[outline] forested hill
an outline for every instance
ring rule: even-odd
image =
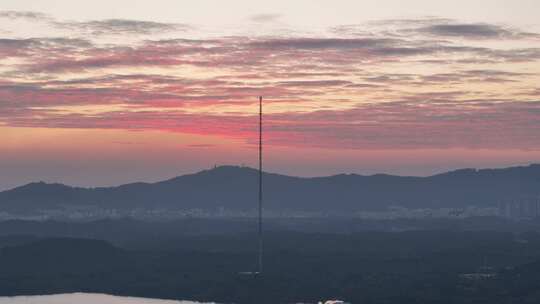
[[[456,208],[473,205],[481,207],[496,206],[501,202],[536,198],[540,198],[540,165],[499,169],[464,169],[426,177],[409,177],[378,174],[369,176],[346,174],[324,177],[304,178],[264,173],[264,187],[265,209],[276,211],[285,211],[345,212],[361,210],[378,210],[393,206],[400,206],[412,208],[432,208],[451,207]],[[257,170],[245,167],[223,166],[193,174],[180,176],[169,180],[155,183],[137,183],[105,188],[84,188],[72,187],[60,184],[33,183],[0,193],[0,211],[44,210],[86,206],[115,209],[158,209],[162,208],[214,210],[220,208],[231,210],[252,210],[256,205],[258,187]]]

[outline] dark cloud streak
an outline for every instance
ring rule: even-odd
[[[472,23],[468,24],[464,23],[450,23],[446,24],[436,24],[423,27],[419,29],[420,32],[430,34],[435,36],[450,37],[456,37],[472,39],[512,39],[535,38],[540,38],[538,34],[524,32],[491,24],[481,23]]]
[[[82,22],[57,22],[53,23],[58,27],[91,34],[92,35],[146,35],[167,32],[186,31],[192,28],[192,27],[186,24],[170,23],[123,19],[109,19],[105,20],[98,20]]]
[[[13,20],[22,19],[33,21],[48,21],[52,19],[47,15],[42,13],[30,11],[17,11],[3,10],[5,11],[0,11],[0,18],[4,18]]]

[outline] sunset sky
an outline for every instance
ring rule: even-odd
[[[60,182],[72,185],[103,186],[138,181],[156,181],[222,164],[256,165],[257,95],[265,95],[265,164],[268,171],[301,176],[329,175],[338,173],[426,175],[463,167],[500,167],[540,162],[540,0],[466,0],[446,1],[420,0],[352,0],[194,1],[168,0],[139,1],[1,0],[0,9],[0,190],[35,181]]]

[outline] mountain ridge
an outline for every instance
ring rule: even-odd
[[[540,163],[532,163],[528,165],[504,167],[500,168],[485,168],[481,169],[475,168],[462,168],[434,174],[426,176],[402,175],[383,173],[366,174],[350,173],[340,173],[331,175],[315,176],[308,177],[283,174],[264,171],[263,172],[265,176],[274,175],[285,177],[301,179],[313,179],[330,178],[343,176],[370,177],[386,177],[409,178],[420,178],[418,179],[438,177],[449,175],[454,175],[471,172],[475,173],[499,171],[511,169],[527,169],[527,168],[540,170]],[[151,185],[170,182],[177,180],[184,177],[195,176],[219,170],[228,169],[233,169],[248,170],[258,174],[258,169],[245,166],[223,165],[208,169],[204,169],[198,172],[183,174],[167,179],[155,182],[135,182],[122,184],[115,186],[105,186],[93,187],[75,186],[57,182],[46,182],[42,181],[32,182],[1,191],[0,193],[10,191],[28,186],[37,185],[46,185],[63,186],[75,189],[88,189],[86,190],[101,189],[118,188],[136,185]]]
[[[410,208],[436,208],[449,207],[462,208],[468,206],[493,207],[506,200],[540,197],[540,165],[532,164],[527,166],[512,167],[497,169],[461,169],[425,177],[401,176],[382,174],[367,175],[349,174],[341,174],[319,177],[298,177],[264,172],[265,190],[265,206],[270,210],[284,212],[293,210],[315,212],[353,212],[361,210],[379,210],[394,206],[400,206]],[[249,167],[229,166],[221,166],[191,174],[183,175],[155,183],[134,183],[111,187],[89,188],[67,186],[62,184],[32,183],[8,190],[0,192],[0,211],[55,209],[63,209],[75,206],[90,206],[103,209],[193,209],[214,210],[220,208],[248,211],[254,209],[258,187],[257,170]]]

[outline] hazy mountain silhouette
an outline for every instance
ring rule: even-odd
[[[369,176],[346,174],[324,177],[304,178],[264,173],[265,193],[265,209],[276,211],[290,211],[347,212],[359,210],[374,210],[383,209],[389,206],[420,207],[432,207],[497,206],[500,202],[540,196],[540,165],[499,169],[466,169],[449,172],[428,177],[409,177],[386,175],[381,174]],[[59,184],[33,183],[7,191],[0,192],[0,210],[5,211],[19,212],[87,206],[122,209],[144,208],[201,209],[214,210],[221,207],[231,210],[254,210],[257,193],[257,170],[245,167],[223,166],[193,174],[180,176],[169,180],[155,183],[137,183],[105,188],[85,188],[71,187]]]

